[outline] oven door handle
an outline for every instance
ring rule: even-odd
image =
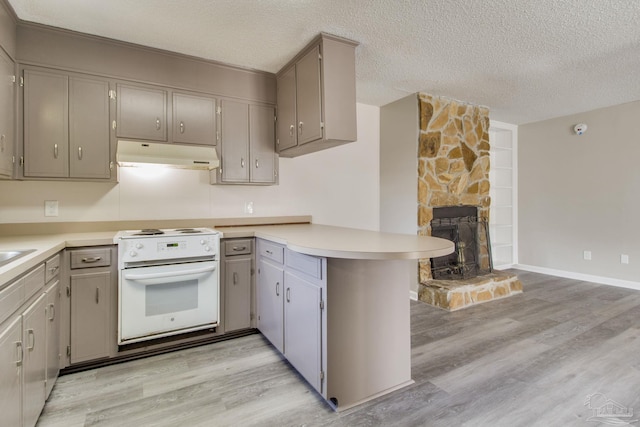
[[[206,267],[197,269],[177,271],[159,273],[143,274],[133,274],[125,272],[123,274],[124,279],[134,281],[143,281],[147,280],[160,279],[172,277],[181,277],[186,280],[190,279],[184,276],[199,275],[215,271],[215,266],[211,267]],[[155,283],[161,283],[160,281]]]

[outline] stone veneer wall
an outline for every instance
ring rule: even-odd
[[[420,93],[419,97],[420,128],[418,154],[418,215],[419,235],[431,236],[430,223],[433,217],[433,207],[468,205],[478,206],[478,217],[488,220],[490,203],[489,191],[490,187],[489,176],[490,164],[489,149],[489,108],[472,105],[441,97]],[[419,265],[420,282],[424,284],[432,279],[429,259],[421,259]],[[485,245],[480,245],[484,249],[480,255],[480,267],[486,270],[489,266],[489,257]]]

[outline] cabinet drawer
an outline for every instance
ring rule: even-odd
[[[251,254],[252,251],[251,248],[252,239],[240,239],[238,240],[229,240],[224,242],[224,252],[225,256],[241,255],[246,254]]]
[[[60,255],[58,254],[53,257],[49,259],[45,262],[45,282],[47,283],[51,281],[51,280],[59,275],[60,267]]]
[[[0,291],[0,324],[5,320],[21,306],[24,300],[24,280],[20,279],[11,284]]]
[[[33,295],[44,287],[45,281],[45,268],[44,264],[42,264],[26,275],[23,279],[24,280],[25,300],[29,299]]]
[[[87,268],[109,266],[111,263],[111,253],[110,248],[103,248],[99,249],[92,249],[73,251],[71,253],[71,269]]]
[[[286,266],[310,276],[322,280],[322,258],[320,258],[295,252],[287,249],[286,252]]]
[[[277,244],[262,240],[261,239],[259,247],[259,255],[266,258],[270,259],[281,264],[284,262],[284,247]]]

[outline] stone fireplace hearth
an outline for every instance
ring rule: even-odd
[[[437,214],[434,223],[434,208],[467,206],[477,208],[476,219],[467,221],[475,221],[485,227],[489,220],[491,200],[489,194],[490,147],[489,142],[489,110],[485,107],[461,103],[453,100],[421,93],[419,97],[420,128],[418,151],[418,215],[419,235],[432,236],[433,223],[446,228],[448,222],[438,221]],[[439,264],[429,259],[420,260],[418,299],[448,310],[455,310],[479,303],[505,297],[522,292],[522,285],[514,274],[491,271],[490,249],[486,234],[480,231],[477,235],[477,254],[473,254],[479,275],[462,274],[458,277],[446,278],[446,274],[433,277],[432,266]],[[451,270],[460,270],[470,254],[467,248],[457,247],[453,256],[463,258],[445,260]],[[459,233],[460,225],[455,225],[452,232]]]

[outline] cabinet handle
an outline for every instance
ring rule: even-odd
[[[23,349],[22,342],[18,341],[19,342],[15,342],[16,348],[16,353],[17,359],[15,363],[16,363],[16,366],[22,366],[23,358]]]
[[[100,295],[99,292],[99,288],[96,288],[96,304],[99,304]]]
[[[241,167],[244,168],[245,164],[244,158],[241,158]]]
[[[234,251],[242,251],[246,250],[246,246],[235,246],[231,249]]]
[[[270,255],[273,255],[273,252],[269,250],[265,250],[266,253]]]
[[[50,321],[54,321],[55,319],[55,306],[52,302],[50,305],[49,303],[49,309],[50,316],[48,320]]]
[[[294,137],[295,127],[292,123],[292,125],[290,125],[289,133],[290,137]]]
[[[185,129],[185,126],[183,121],[181,121],[179,126],[180,128],[180,133],[183,134]]]
[[[4,152],[5,146],[5,135],[3,134],[1,135],[0,136],[0,152]]]
[[[258,168],[259,168],[259,161],[257,158],[255,162],[255,167]]]
[[[286,293],[286,298],[287,302],[290,302],[290,288],[287,288]]]
[[[276,282],[276,295],[279,296],[279,284],[280,286],[279,282]]]
[[[80,145],[78,148],[78,159],[81,160],[82,160],[83,157],[82,148]]]
[[[59,266],[53,266],[55,267],[50,267],[49,270],[51,273],[52,274],[53,274],[57,271],[55,270],[58,270]]]
[[[28,342],[27,346],[27,350],[33,350],[35,346],[35,337],[34,330],[32,329],[28,329],[27,332]]]
[[[95,257],[86,257],[81,260],[84,263],[94,263],[100,261],[102,258],[99,256]]]
[[[233,275],[233,284],[236,285],[238,280],[238,277],[237,272],[234,272]]]
[[[157,118],[156,121],[156,129],[159,130],[160,130],[161,126],[161,122],[159,118]]]
[[[301,120],[298,125],[298,134],[301,135],[302,135],[303,129],[303,123]]]
[[[54,158],[57,159],[58,157],[58,144],[54,144]]]

